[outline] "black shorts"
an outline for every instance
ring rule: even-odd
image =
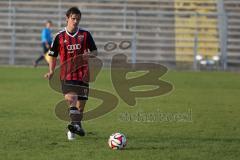
[[[81,81],[71,80],[64,80],[66,81],[61,81],[62,86],[62,90],[63,94],[68,94],[66,93],[72,92],[76,93],[78,96],[78,100],[88,100],[89,86],[89,84]]]

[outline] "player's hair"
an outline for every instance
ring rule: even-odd
[[[45,23],[49,23],[52,24],[52,21],[50,20],[46,20]]]
[[[71,14],[76,14],[80,15],[81,18],[81,11],[76,7],[72,7],[68,9],[66,13],[66,17],[67,15],[68,19]]]

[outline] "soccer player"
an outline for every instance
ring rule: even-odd
[[[53,76],[56,64],[56,58],[59,54],[60,58],[60,78],[62,86],[62,91],[64,95],[65,99],[69,105],[69,114],[71,122],[68,126],[68,139],[70,140],[74,139],[75,135],[85,136],[85,132],[82,127],[81,121],[83,117],[83,113],[86,102],[88,100],[89,82],[89,73],[88,58],[97,56],[97,48],[93,39],[90,33],[86,30],[79,28],[78,26],[81,19],[81,14],[80,10],[76,7],[71,7],[66,13],[66,19],[67,25],[64,29],[57,33],[52,44],[48,55],[52,57],[49,62],[49,72],[45,74],[45,78],[51,79],[52,75]]]
[[[34,67],[38,67],[36,66],[40,63],[39,62],[43,60],[45,55],[50,48],[50,46],[52,42],[52,29],[51,31],[52,25],[52,21],[48,20],[47,22],[46,20],[45,26],[46,27],[42,29],[41,36],[41,40],[43,51],[43,52],[33,63]]]

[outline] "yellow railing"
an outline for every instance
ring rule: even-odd
[[[219,50],[218,26],[217,21],[217,17],[205,16],[201,14],[206,14],[218,11],[217,10],[216,0],[175,0],[175,10],[176,14],[175,19],[175,33],[177,41],[176,42],[176,61],[190,61],[190,62],[194,60],[194,48],[197,44],[197,49],[195,48],[198,54],[202,55],[204,57],[208,57],[213,56],[218,54]],[[196,13],[195,15],[184,16],[180,16],[178,13],[184,12],[182,11],[188,11]],[[188,40],[181,41],[181,39],[186,39]]]

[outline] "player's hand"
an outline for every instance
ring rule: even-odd
[[[83,54],[82,55],[83,61],[88,61],[89,57],[89,52],[85,50]]]
[[[53,72],[49,72],[45,74],[44,77],[49,80],[50,79],[51,79],[54,73]]]

